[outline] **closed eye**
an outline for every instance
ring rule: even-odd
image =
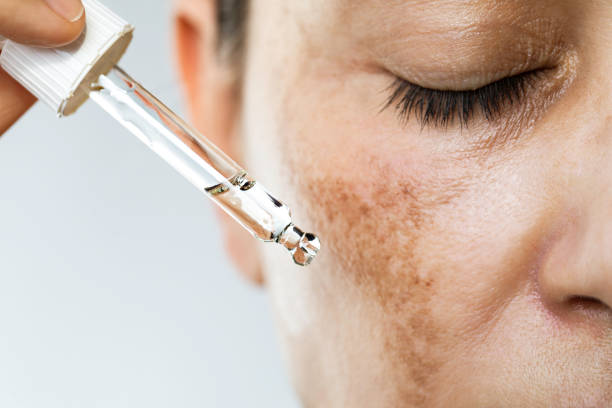
[[[540,71],[535,70],[504,78],[477,89],[457,91],[429,89],[409,82],[400,78],[395,79],[386,91],[392,93],[381,110],[394,107],[402,124],[406,124],[413,115],[423,127],[446,128],[450,125],[457,124],[466,128],[479,112],[485,120],[491,121],[500,116],[505,109],[521,102],[525,95],[528,87],[533,85],[535,79]]]

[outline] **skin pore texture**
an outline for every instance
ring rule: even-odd
[[[309,268],[294,267],[282,249],[257,242],[223,218],[229,248],[242,272],[267,287],[293,383],[304,405],[310,407],[606,407],[612,405],[612,120],[611,64],[612,2],[600,0],[429,0],[363,0],[251,1],[241,73],[214,57],[214,0],[181,0],[177,7],[177,47],[181,70],[195,123],[290,207],[297,224],[320,235],[323,250]],[[500,79],[529,71],[538,71],[519,101],[505,107],[490,121],[477,111],[466,127],[454,121],[444,128],[422,125],[414,116],[402,121],[392,107],[381,111],[396,77],[426,88],[460,91],[479,88]]]

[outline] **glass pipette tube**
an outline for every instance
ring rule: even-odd
[[[315,257],[320,248],[320,241],[314,234],[305,233],[292,223],[290,208],[269,194],[261,184],[250,177],[248,173],[211,142],[194,129],[120,68],[116,66],[108,74],[100,76],[97,82],[90,85],[89,94],[90,98],[163,159],[237,221],[255,237],[267,242],[275,242],[284,246],[291,253],[295,263],[302,266],[308,265]]]

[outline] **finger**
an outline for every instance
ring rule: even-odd
[[[64,45],[76,39],[82,31],[85,23],[84,12],[81,0],[0,0],[0,35],[24,44],[50,47]]]
[[[0,135],[6,131],[21,115],[29,109],[37,99],[5,72],[4,70],[0,69]]]

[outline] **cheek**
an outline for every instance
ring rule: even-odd
[[[373,337],[370,347],[384,368],[386,381],[392,382],[403,400],[415,405],[422,404],[433,391],[436,375],[446,376],[445,364],[469,352],[495,323],[495,318],[507,300],[517,295],[528,278],[528,272],[535,261],[528,256],[537,245],[541,231],[529,205],[521,209],[514,199],[521,178],[503,183],[477,175],[483,172],[475,166],[469,168],[422,147],[424,143],[410,145],[406,138],[418,139],[418,133],[392,133],[381,128],[374,116],[371,123],[362,119],[356,127],[349,122],[328,117],[323,121],[311,120],[295,128],[301,131],[292,134],[291,149],[284,149],[287,168],[300,169],[291,183],[300,206],[296,214],[320,236],[323,248],[311,274],[310,288],[317,287],[316,295],[310,295],[310,308],[320,310],[313,332],[333,333],[338,322],[351,335],[334,357],[353,361],[363,357],[349,350],[357,346],[349,339]],[[367,312],[353,314],[345,308],[370,308]],[[309,331],[307,338],[317,336]]]
[[[471,348],[508,298],[517,294],[534,260],[527,256],[539,241],[538,202],[517,204],[516,197],[537,197],[524,180],[538,181],[532,169],[512,163],[489,164],[480,157],[460,157],[452,147],[451,135],[430,135],[413,124],[402,130],[391,112],[377,115],[385,82],[372,86],[372,75],[337,78],[305,73],[288,85],[270,77],[246,93],[247,149],[252,157],[271,157],[269,161],[253,160],[248,166],[292,207],[295,222],[319,235],[323,246],[319,257],[307,271],[287,271],[284,254],[266,256],[267,277],[294,360],[304,359],[296,367],[319,367],[311,373],[297,373],[311,381],[336,366],[351,370],[362,361],[371,362],[364,370],[377,371],[386,382],[393,382],[403,399],[416,405],[424,401],[443,365]],[[339,371],[329,378],[349,380],[355,377]],[[280,102],[274,105],[261,105],[261,100]],[[366,359],[363,351],[375,354]],[[286,91],[279,99],[278,89]]]
[[[446,277],[443,270],[433,270],[428,265],[431,259],[449,254],[432,253],[431,236],[436,220],[457,218],[456,202],[470,189],[471,178],[469,170],[445,159],[420,141],[416,129],[400,130],[394,118],[391,122],[377,115],[375,107],[347,106],[345,95],[335,89],[329,94],[319,95],[313,100],[305,99],[302,92],[300,101],[283,104],[286,111],[278,115],[283,165],[293,176],[284,183],[296,198],[295,216],[320,236],[323,248],[318,259],[309,272],[309,287],[318,288],[315,295],[310,294],[311,309],[320,311],[317,321],[306,337],[312,341],[315,332],[334,333],[339,322],[348,335],[338,335],[347,339],[333,358],[351,360],[348,367],[363,356],[351,356],[351,348],[358,348],[350,338],[361,339],[373,337],[363,331],[374,330],[375,338],[369,346],[377,355],[372,360],[384,360],[385,369],[394,371],[394,375],[386,375],[387,381],[397,381],[398,387],[415,403],[426,394],[427,380],[440,364],[435,355],[436,345],[442,344],[432,308]]]
[[[343,81],[315,76],[311,80],[305,79],[293,83],[290,88],[297,91],[285,97],[275,116],[280,143],[280,165],[288,176],[284,183],[297,198],[296,217],[306,217],[312,224],[312,230],[319,234],[325,246],[321,253],[335,260],[335,272],[378,297],[383,305],[389,297],[386,292],[398,290],[396,279],[412,283],[411,289],[434,290],[432,279],[419,276],[414,266],[421,260],[416,252],[422,238],[432,226],[432,220],[443,214],[451,218],[456,209],[453,205],[469,188],[472,179],[469,169],[449,160],[437,151],[434,143],[426,142],[428,136],[413,127],[401,130],[392,113],[376,114],[384,98],[374,90],[384,89],[384,81],[377,87],[371,85],[372,78],[366,74],[364,78],[347,76]]]

